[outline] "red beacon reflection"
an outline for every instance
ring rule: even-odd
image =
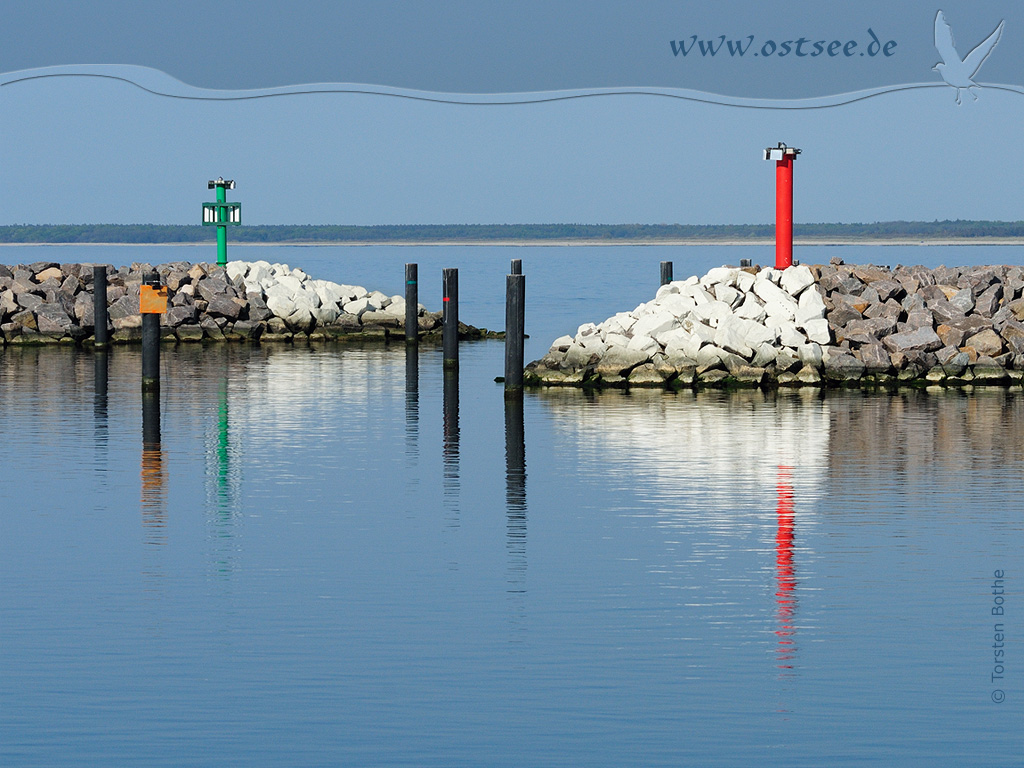
[[[794,497],[790,467],[780,466],[778,470],[777,489],[776,577],[776,597],[778,627],[775,632],[778,638],[778,645],[776,655],[779,669],[793,670],[792,661],[796,652],[794,619],[797,605],[795,568],[793,559],[794,551]]]

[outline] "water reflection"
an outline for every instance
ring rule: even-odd
[[[815,508],[827,491],[830,441],[833,429],[829,400],[813,392],[630,392],[607,392],[588,395],[555,391],[541,395],[565,444],[560,452],[576,459],[579,473],[606,488],[607,498],[599,502],[615,510],[616,499],[626,500],[616,513],[656,532],[651,547],[639,553],[652,581],[680,596],[676,619],[683,627],[695,621],[718,628],[722,638],[749,631],[751,613],[736,597],[737,590],[765,596],[758,609],[765,639],[781,676],[795,674],[796,617],[800,588],[795,569],[795,532],[798,519],[803,530],[817,526]],[[815,553],[807,543],[800,549],[806,573]],[[815,624],[816,617],[803,617],[802,628]]]
[[[405,435],[406,455],[409,460],[407,466],[415,466],[419,451],[418,439],[419,435],[419,348],[417,344],[407,344],[405,351],[405,420],[406,428]]]
[[[459,397],[459,372],[457,368],[445,368],[443,375],[443,435],[442,454],[443,480],[442,485],[445,508],[450,527],[457,528],[459,524],[460,456]]]
[[[141,503],[142,523],[146,533],[145,542],[151,545],[167,545],[167,496],[164,469],[164,454],[161,442],[160,396],[158,392],[147,392],[142,394],[143,438],[141,461]]]
[[[523,402],[522,398],[507,398],[505,402],[505,444],[506,478],[507,545],[509,574],[508,579],[510,593],[526,593],[527,556],[526,552],[527,536],[527,510],[525,444]]]
[[[778,639],[776,654],[777,667],[781,670],[793,670],[797,648],[795,638],[795,616],[797,604],[796,581],[794,561],[794,538],[795,528],[792,472],[790,467],[780,466],[778,470],[777,490],[776,577],[777,628],[775,632]]]
[[[803,503],[821,497],[826,479],[831,428],[829,401],[810,391],[771,393],[748,391],[734,393],[712,392],[604,392],[587,396],[561,390],[545,390],[540,397],[551,413],[557,429],[577,456],[582,470],[612,475],[625,488],[632,488],[658,506],[652,513],[665,527],[695,527],[715,533],[763,532],[769,510],[775,510],[778,466],[793,467],[791,482]]]
[[[231,414],[229,393],[229,385],[232,375],[242,375],[232,364],[231,358],[227,358],[218,376],[215,421],[207,431],[206,442],[206,466],[209,536],[215,546],[212,554],[214,570],[221,575],[230,574],[235,570],[238,547],[237,540],[237,522],[241,515],[241,463],[238,456],[237,435],[232,441]]]
[[[928,492],[936,494],[940,504],[944,494],[959,494],[964,477],[985,478],[988,489],[991,483],[1006,483],[1003,467],[1024,461],[1024,398],[1016,387],[1009,390],[1001,388],[976,388],[971,392],[952,390],[927,391],[903,390],[887,397],[873,397],[854,392],[843,395],[840,407],[832,408],[828,451],[830,482],[837,493],[847,494],[853,503],[879,489],[900,487],[908,481],[920,484],[925,477]],[[865,476],[873,479],[869,489],[862,483]]]
[[[94,441],[96,470],[101,473],[106,469],[109,457],[108,391],[108,374],[109,366],[108,353],[104,350],[96,352],[93,356],[94,370],[94,401],[93,405],[94,419]]]

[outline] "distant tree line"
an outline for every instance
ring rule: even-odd
[[[229,241],[245,243],[335,243],[366,242],[377,243],[524,240],[528,241],[583,240],[614,242],[620,241],[701,240],[738,240],[774,237],[774,224],[729,225],[631,224],[519,224],[445,225],[247,225],[229,228]],[[99,224],[63,225],[0,225],[0,243],[96,243],[141,244],[214,242],[216,228],[197,225]],[[843,239],[904,238],[908,240],[958,238],[1024,238],[1024,221],[1010,222],[963,220],[937,220],[932,222],[899,221],[849,224],[835,223],[795,224],[794,233],[797,237]]]

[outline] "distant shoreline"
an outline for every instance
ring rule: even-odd
[[[683,238],[679,239],[623,239],[612,242],[605,239],[577,239],[567,238],[546,240],[531,239],[487,240],[453,239],[449,240],[336,241],[228,242],[231,249],[257,247],[321,247],[325,246],[366,247],[376,246],[503,247],[643,246],[657,247],[666,246],[773,246],[775,240],[770,238],[714,239]],[[971,237],[967,238],[794,238],[794,246],[907,246],[1000,245],[1015,246],[1024,245],[1024,238],[1010,237]],[[155,246],[172,247],[215,247],[215,241],[197,242],[134,243],[114,242],[2,242],[0,247],[65,247],[69,246],[142,248]]]

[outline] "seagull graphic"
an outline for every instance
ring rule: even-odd
[[[956,89],[956,104],[961,104],[960,90],[966,88],[976,101],[978,97],[973,93],[968,89],[978,87],[972,78],[977,74],[982,64],[999,41],[1005,23],[1001,20],[995,30],[962,60],[955,48],[952,31],[945,19],[942,10],[938,10],[934,25],[934,35],[935,45],[943,61],[935,65],[932,69],[938,72],[946,83]]]

